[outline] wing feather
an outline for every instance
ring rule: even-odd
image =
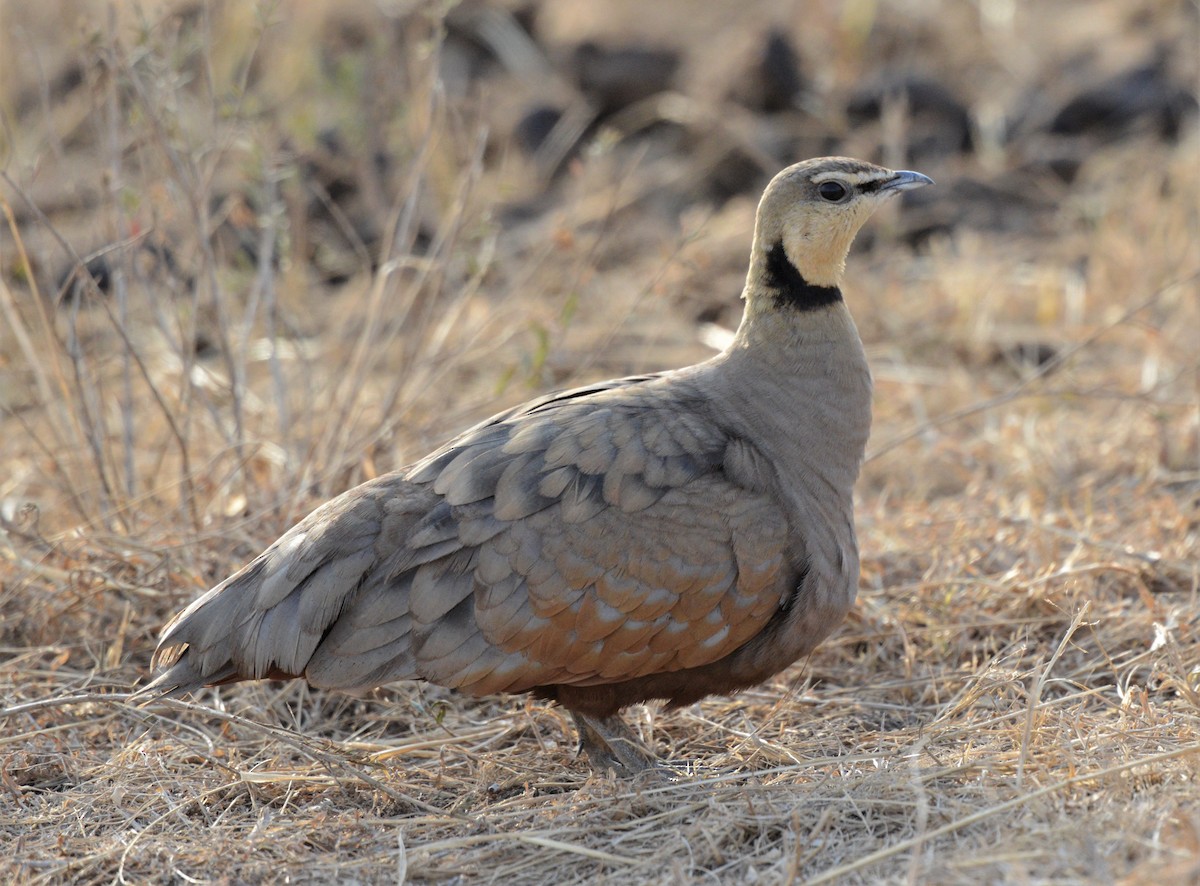
[[[226,600],[218,587],[170,628],[164,642],[190,648],[199,657],[176,666],[169,680],[180,686],[231,673],[260,677],[277,670],[306,675],[317,685],[354,687],[418,676],[469,692],[518,691],[557,683],[596,684],[696,666],[725,657],[762,630],[792,592],[790,565],[804,559],[796,547],[768,459],[705,413],[702,398],[678,378],[652,377],[618,382],[548,397],[483,422],[409,469],[351,491],[315,512],[227,584],[243,589]]]

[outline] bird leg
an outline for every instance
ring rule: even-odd
[[[600,772],[611,768],[618,777],[630,777],[642,772],[660,768],[655,758],[636,737],[626,723],[617,715],[601,718],[572,711],[580,739],[580,750],[585,752],[594,770]]]

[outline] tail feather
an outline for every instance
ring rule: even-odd
[[[362,486],[318,508],[244,568],[203,595],[175,617],[165,628],[151,664],[157,675],[134,696],[144,699],[179,696],[205,686],[238,681],[305,676],[315,652],[379,567],[378,538],[385,529],[393,538],[402,529],[394,524],[386,526],[385,498],[397,495],[395,475]]]
[[[160,672],[145,686],[137,690],[132,696],[133,701],[147,701],[159,699],[180,697],[208,685],[217,685],[242,679],[231,666],[224,671],[203,676],[190,660],[184,657]]]

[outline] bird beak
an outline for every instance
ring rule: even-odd
[[[918,172],[902,170],[894,172],[894,177],[881,185],[879,191],[904,191],[934,184],[932,179]]]

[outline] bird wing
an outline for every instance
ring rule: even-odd
[[[343,669],[358,670],[376,656],[383,662],[398,637],[379,634],[366,643],[362,629],[396,617],[396,583],[403,586],[413,668],[426,679],[479,694],[521,690],[553,683],[601,683],[704,664],[724,657],[759,632],[790,594],[795,558],[788,555],[788,522],[776,495],[774,470],[757,449],[706,417],[702,398],[681,396],[678,378],[654,376],[621,380],[545,398],[481,424],[410,469],[408,480],[437,494],[439,501],[408,533],[402,559],[388,568],[393,578],[366,588],[318,653]]]
[[[246,568],[187,609],[165,630],[158,660],[174,666],[151,687],[174,692],[225,679],[302,674],[316,685],[357,689],[415,676],[480,695],[559,683],[596,684],[706,664],[727,655],[761,631],[791,593],[799,555],[789,549],[789,524],[779,500],[774,470],[756,447],[710,418],[698,385],[662,375],[619,380],[546,397],[501,414],[466,432],[408,470],[364,484],[317,509]]]

